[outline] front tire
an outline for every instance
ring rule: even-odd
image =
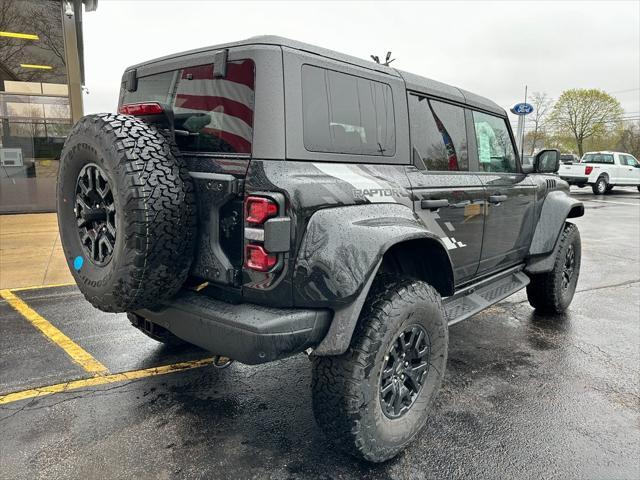
[[[603,195],[607,192],[608,184],[607,180],[604,176],[600,176],[597,180],[595,184],[593,184],[592,189],[594,194],[599,195]]]
[[[553,269],[549,272],[530,276],[531,280],[527,288],[527,296],[530,304],[538,313],[547,314],[558,314],[564,312],[570,304],[573,298],[578,280],[581,261],[581,241],[578,227],[571,223],[565,223],[564,229],[561,235],[559,248],[556,255]]]
[[[395,456],[408,445],[425,424],[433,400],[441,384],[446,366],[448,345],[448,325],[440,297],[434,288],[424,282],[412,279],[386,279],[375,286],[364,307],[348,350],[340,356],[315,357],[313,364],[313,409],[317,422],[331,440],[348,453],[371,462],[383,462]]]

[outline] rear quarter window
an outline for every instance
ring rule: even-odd
[[[308,65],[302,65],[303,127],[304,146],[309,151],[333,153],[391,156],[395,155],[395,128],[392,92],[389,85],[364,78],[339,72]]]
[[[121,104],[145,102],[158,102],[170,106],[173,110],[177,144],[182,151],[220,153],[250,154],[253,134],[253,112],[255,96],[255,66],[251,59],[228,62],[226,76],[222,78],[215,78],[213,63],[138,78],[136,91],[132,93],[123,88]]]

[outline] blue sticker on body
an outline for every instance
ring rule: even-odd
[[[84,258],[81,256],[76,256],[73,262],[73,265],[76,270],[80,270],[82,267],[84,262]]]

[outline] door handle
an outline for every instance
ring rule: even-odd
[[[423,199],[420,204],[422,209],[438,210],[438,208],[445,207],[449,206],[449,202],[448,199]]]
[[[463,208],[471,204],[472,202],[469,200],[465,200],[452,204],[450,204],[451,207],[458,208]]]
[[[489,203],[496,204],[498,204],[507,200],[508,199],[507,195],[490,195],[488,199]]]

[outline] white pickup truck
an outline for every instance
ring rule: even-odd
[[[612,190],[614,186],[636,186],[640,192],[640,162],[633,156],[626,153],[605,151],[601,152],[586,152],[579,163],[564,163],[560,165],[559,176],[570,184],[580,187],[591,185],[594,193],[600,195],[604,194]]]

